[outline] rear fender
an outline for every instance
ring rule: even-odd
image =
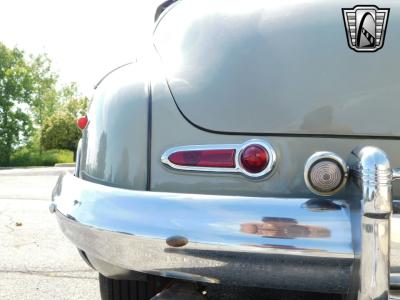
[[[117,69],[106,76],[96,88],[95,93],[88,112],[89,123],[83,134],[80,173],[80,177],[86,180],[116,187],[140,190],[147,189],[147,170],[149,95],[149,82],[143,72],[142,63],[138,63],[129,64]]]

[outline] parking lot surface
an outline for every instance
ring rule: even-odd
[[[62,168],[36,168],[32,169],[22,169],[0,170],[0,300],[38,299],[42,300],[53,299],[76,299],[89,300],[100,299],[98,288],[97,273],[90,269],[81,259],[75,248],[62,234],[57,225],[55,217],[49,213],[48,208],[52,188],[55,184],[59,174],[70,169]]]

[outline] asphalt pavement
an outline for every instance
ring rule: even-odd
[[[75,247],[64,236],[59,229],[55,217],[49,213],[48,209],[51,193],[59,175],[64,172],[72,172],[72,168],[48,168],[0,169],[0,300],[21,300],[25,299],[34,300],[38,299],[43,300],[66,299],[93,300],[100,299],[97,273],[88,267],[81,259]],[[400,217],[394,217],[392,237],[393,243],[400,247],[400,231]],[[232,299],[231,295],[236,295],[238,299],[248,299],[249,292],[230,288],[221,299]],[[400,251],[392,251],[392,262],[400,272]],[[293,299],[299,299],[297,294]]]
[[[67,168],[32,168],[28,169],[6,169],[0,170],[0,300],[21,300],[25,299],[34,300],[52,300],[56,299],[93,300],[100,299],[98,283],[98,275],[82,261],[75,247],[66,239],[58,228],[55,217],[49,213],[48,208],[52,189],[57,181],[58,175],[65,171],[72,171]]]

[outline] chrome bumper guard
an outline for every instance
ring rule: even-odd
[[[85,181],[71,175],[61,176],[54,190],[52,208],[65,235],[79,248],[85,251],[88,255],[123,269],[175,278],[233,285],[330,292],[347,294],[358,293],[358,299],[389,299],[389,236],[392,194],[391,181],[397,177],[397,172],[392,172],[386,155],[378,149],[369,146],[353,152],[352,174],[361,188],[363,196],[351,201],[322,199],[241,197],[147,192],[118,189]]]
[[[361,148],[355,149],[352,154],[351,172],[362,192],[361,203],[361,227],[360,242],[361,248],[356,249],[360,256],[358,300],[384,299],[389,299],[390,285],[390,224],[393,208],[392,181],[400,178],[399,170],[392,170],[388,157],[383,151],[375,147],[368,146]]]

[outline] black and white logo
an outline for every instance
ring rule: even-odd
[[[376,6],[368,5],[359,5],[352,8],[343,8],[342,10],[349,47],[358,52],[374,52],[382,48],[384,44],[385,35],[390,9],[388,8],[381,9]]]

